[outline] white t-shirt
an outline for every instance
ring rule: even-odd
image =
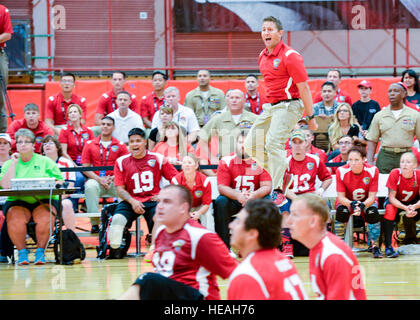
[[[174,113],[172,121],[176,122],[176,123],[185,128],[188,134],[195,131],[199,131],[200,129],[197,118],[193,110],[178,103],[178,110]],[[152,121],[152,129],[161,125],[162,124],[160,116],[160,112],[159,111],[154,114]]]
[[[135,127],[140,128],[144,130],[144,125],[142,119],[139,114],[129,109],[128,110],[127,116],[123,118],[120,114],[118,109],[113,112],[107,115],[114,119],[115,123],[115,128],[113,132],[113,137],[120,141],[124,143],[128,143],[128,132]]]

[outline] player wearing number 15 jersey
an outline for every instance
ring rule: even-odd
[[[268,172],[263,169],[244,152],[243,145],[245,139],[246,133],[242,131],[238,136],[236,142],[236,153],[222,158],[219,163],[217,173],[217,179],[218,189],[220,194],[217,198],[214,204],[214,208],[215,230],[223,240],[228,247],[229,245],[229,231],[228,226],[232,216],[240,211],[244,205],[248,200],[266,197],[271,192],[272,186],[272,181]]]
[[[298,300],[307,299],[302,282],[292,261],[280,252],[277,248],[280,243],[280,236],[281,216],[278,212],[278,207],[271,201],[267,199],[257,199],[248,201],[233,222],[229,225],[231,232],[231,245],[237,249],[244,258],[240,265],[230,274],[228,285],[228,299],[233,300]]]
[[[121,245],[124,227],[131,226],[132,222],[141,214],[145,217],[148,227],[150,233],[153,228],[153,218],[155,211],[156,204],[155,199],[160,190],[160,181],[162,176],[170,181],[178,172],[167,159],[161,155],[149,152],[146,148],[147,142],[144,131],[139,128],[134,128],[129,131],[128,136],[129,140],[128,145],[130,153],[117,159],[114,166],[114,182],[118,195],[122,200],[116,207],[110,228],[109,235],[110,244],[112,249],[118,249]]]

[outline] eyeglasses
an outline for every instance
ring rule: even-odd
[[[56,144],[52,141],[47,141],[49,142],[44,142],[43,144],[44,146],[48,145],[52,145]]]
[[[31,144],[34,142],[28,141],[17,141],[16,144],[20,145],[27,144]]]
[[[341,146],[342,145],[350,145],[353,143],[348,141],[347,141],[345,142],[340,142],[337,144]]]
[[[71,79],[64,79],[59,82],[63,83],[72,84],[75,82]]]
[[[337,112],[341,113],[339,112],[344,112],[348,113],[350,111],[346,109],[342,109]]]

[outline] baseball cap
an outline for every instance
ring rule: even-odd
[[[358,85],[357,87],[361,87],[362,86],[367,88],[371,88],[372,90],[372,86],[371,83],[367,80],[362,80]]]
[[[0,139],[4,139],[9,142],[10,145],[11,143],[11,139],[9,135],[9,134],[4,133],[0,133]]]
[[[301,141],[305,141],[306,139],[306,138],[305,134],[303,130],[297,129],[298,130],[294,130],[291,135],[290,139],[291,141],[296,138],[300,139]]]

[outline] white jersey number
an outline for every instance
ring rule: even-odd
[[[356,201],[360,201],[364,199],[365,197],[365,190],[361,188],[357,189],[356,188],[353,192],[353,199]]]
[[[170,277],[173,273],[173,268],[175,260],[175,254],[171,251],[166,251],[164,252],[163,252],[161,256],[160,256],[158,252],[155,253],[153,257],[153,263],[156,267],[156,272],[166,277]]]
[[[410,191],[402,190],[402,194],[403,194],[406,196],[400,201],[404,202],[408,201],[408,199],[412,196],[413,192],[414,191]]]
[[[238,176],[234,179],[236,183],[235,189],[239,191],[241,191],[246,187],[247,187],[247,190],[251,191],[251,192],[255,190],[255,186],[253,180],[254,180],[254,176]]]
[[[304,192],[308,190],[309,190],[309,184],[308,182],[310,181],[311,177],[308,173],[299,176],[297,175],[293,175],[293,187],[294,185],[293,191],[296,192]]]
[[[284,279],[284,291],[290,294],[293,300],[301,300],[300,296],[299,295],[299,290],[302,294],[304,299],[307,299],[304,289],[303,284],[301,280],[297,274],[296,274]]]
[[[141,174],[137,173],[133,174],[134,175],[130,178],[134,180],[135,189],[134,187],[133,192],[133,193],[137,194],[138,193],[147,192],[153,190],[154,184],[153,173],[150,171],[143,171],[145,172],[141,172]]]

